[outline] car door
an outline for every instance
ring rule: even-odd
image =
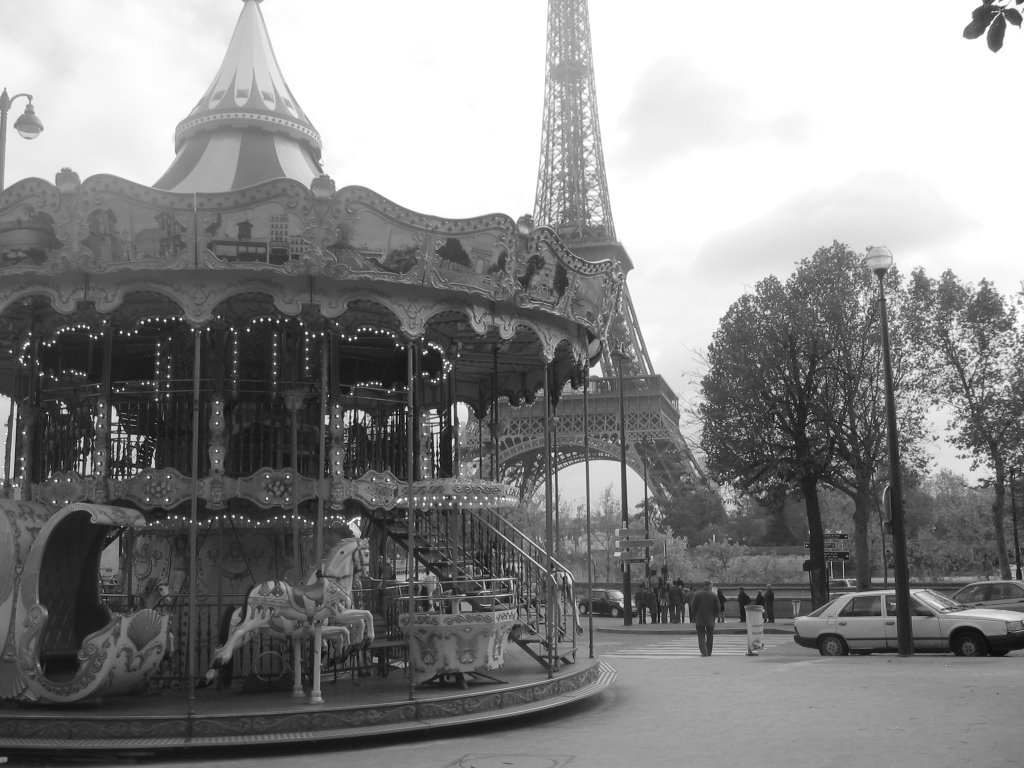
[[[1024,612],[1024,585],[1007,582],[995,582],[990,585],[990,591],[986,603],[987,607]]]
[[[939,618],[932,610],[911,595],[910,600],[911,628],[914,651],[940,650],[945,648],[945,643]],[[898,633],[896,599],[895,595],[887,595],[885,601],[885,621],[887,648],[894,650],[898,650]]]
[[[849,599],[836,615],[836,625],[851,650],[878,650],[887,648],[887,635],[883,620],[881,595],[855,595]]]

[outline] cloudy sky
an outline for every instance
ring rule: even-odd
[[[786,277],[796,262],[836,239],[862,251],[868,245],[888,244],[904,270],[919,266],[936,276],[949,267],[969,282],[990,277],[1007,293],[1018,289],[1023,275],[1016,205],[1024,161],[1019,148],[1024,35],[1012,27],[1000,55],[961,37],[974,0],[910,3],[875,0],[736,4],[671,0],[592,0],[590,12],[602,136],[616,232],[636,265],[628,280],[656,368],[680,392],[695,371],[694,351],[705,347],[726,307],[770,272]],[[374,0],[266,0],[261,7],[282,71],[293,93],[324,139],[324,167],[340,185],[367,186],[408,208],[446,217],[467,217],[498,211],[514,217],[533,210],[543,109],[546,4],[538,0]],[[34,175],[49,180],[65,165],[82,175],[109,173],[151,185],[173,161],[172,131],[204,92],[218,69],[242,5],[226,0],[35,0],[0,5],[0,86],[31,94],[46,131],[31,143],[10,132],[7,149],[6,183]]]

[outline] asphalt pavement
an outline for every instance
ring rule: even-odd
[[[774,767],[787,768],[985,768],[1024,765],[1021,707],[1024,700],[1024,652],[1014,652],[1003,658],[959,658],[949,654],[822,657],[814,650],[798,647],[791,637],[791,620],[768,625],[763,652],[746,656],[745,625],[734,620],[718,625],[714,656],[699,657],[692,625],[622,625],[622,619],[594,618],[594,653],[617,671],[615,683],[601,694],[557,710],[494,723],[439,730],[428,738],[390,737],[297,749],[250,750],[139,759],[142,765],[243,766],[318,768],[328,765],[349,768],[521,768],[675,768],[686,765],[714,768]],[[587,656],[590,641],[586,616],[580,650]]]

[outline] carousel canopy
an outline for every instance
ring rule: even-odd
[[[320,174],[320,136],[296,101],[285,81],[276,59],[259,5],[260,0],[246,0],[222,64],[212,83],[192,111],[177,127],[175,134],[176,158],[164,175],[154,184],[155,188],[175,192],[228,192],[279,178],[293,179],[307,186]]]

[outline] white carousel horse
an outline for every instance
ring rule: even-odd
[[[223,634],[224,644],[215,652],[212,664],[196,687],[204,687],[215,681],[219,670],[230,662],[235,649],[256,630],[265,629],[276,635],[292,639],[294,677],[293,696],[304,696],[301,678],[300,652],[303,638],[314,636],[313,686],[310,696],[311,703],[322,703],[320,686],[322,643],[325,639],[347,644],[352,635],[347,625],[362,623],[363,642],[367,645],[374,640],[373,616],[371,612],[353,608],[352,587],[354,574],[362,568],[362,551],[359,531],[354,519],[348,525],[355,535],[336,544],[325,558],[323,566],[312,573],[306,584],[293,586],[284,581],[268,581],[254,586],[249,591],[242,606],[231,612]]]
[[[170,608],[166,601],[170,595],[170,589],[168,583],[160,583],[156,577],[151,576],[142,583],[139,593],[139,598],[144,608],[166,612]]]
[[[567,609],[572,618],[573,625],[577,634],[582,634],[583,628],[579,618],[578,607],[574,592],[574,578],[571,573],[557,568],[549,574],[556,590],[555,612],[556,620],[560,620],[563,613]]]

